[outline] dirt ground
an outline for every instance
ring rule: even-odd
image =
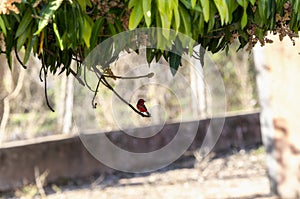
[[[276,197],[270,195],[269,182],[266,175],[265,155],[262,147],[257,149],[242,150],[219,155],[211,154],[200,161],[200,157],[197,153],[187,154],[179,161],[177,161],[165,168],[158,171],[145,174],[130,174],[121,172],[117,172],[107,175],[93,176],[93,179],[80,179],[70,180],[62,184],[48,185],[44,190],[47,199],[141,199],[139,198],[148,199],[178,199],[248,199],[275,199]],[[23,188],[17,191],[9,197],[7,194],[5,198],[41,198],[38,191],[31,193]]]

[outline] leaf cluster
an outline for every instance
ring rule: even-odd
[[[24,49],[24,56],[23,60],[19,59],[21,65],[25,67],[31,53],[38,57],[41,61],[45,70],[54,74],[66,71],[67,75],[72,72],[70,65],[72,59],[82,62],[91,49],[92,49],[101,41],[117,33],[125,30],[122,24],[121,19],[126,13],[123,6],[117,5],[113,7],[106,13],[100,13],[96,1],[94,4],[89,0],[53,0],[49,1],[43,0],[23,0],[21,4],[16,4],[20,13],[18,14],[12,12],[8,15],[4,14],[0,15],[0,32],[3,38],[5,45],[1,51],[6,54],[9,66],[12,67],[12,53],[14,50],[18,57],[18,52]],[[112,18],[112,16],[119,16]]]
[[[0,50],[6,54],[9,66],[12,67],[12,59],[11,55],[14,50],[17,55],[23,48],[25,52],[23,60],[16,56],[24,68],[32,51],[41,61],[45,72],[57,73],[78,74],[79,70],[75,72],[70,67],[71,60],[75,59],[80,64],[95,46],[106,39],[125,30],[132,30],[138,27],[160,27],[166,30],[171,29],[189,36],[197,42],[205,49],[214,53],[225,49],[228,51],[229,46],[235,39],[239,41],[239,48],[243,48],[248,44],[250,50],[258,41],[263,45],[267,42],[272,42],[266,36],[269,30],[281,38],[288,36],[292,39],[297,36],[300,24],[300,0],[169,0],[58,0],[23,0],[21,4],[16,4],[19,14],[12,12],[0,15],[0,34],[6,46]],[[170,67],[176,71],[180,64],[182,53],[194,54],[192,50],[195,43],[186,41],[184,37],[170,38],[170,31],[162,31],[156,38],[155,48],[148,48],[146,53],[148,64],[154,59],[158,60],[162,56],[170,63]],[[115,50],[115,60],[121,50]],[[131,47],[119,44],[124,50]],[[107,46],[107,51],[112,51],[113,46]],[[203,54],[198,51],[198,55]]]

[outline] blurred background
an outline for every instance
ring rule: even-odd
[[[45,100],[45,94],[44,83],[39,80],[40,66],[39,61],[33,57],[30,58],[28,70],[24,70],[18,66],[18,64],[15,57],[12,71],[5,64],[7,59],[2,54],[0,58],[2,63],[0,84],[1,114],[1,138],[0,142],[7,142],[57,134],[73,134],[72,127],[75,121],[71,114],[84,114],[79,107],[74,108],[74,98],[76,106],[83,106],[77,103],[84,101],[91,102],[85,106],[91,106],[92,95],[87,95],[79,86],[76,79],[71,75],[67,77],[63,75],[53,77],[49,75],[48,82],[47,92],[50,104],[57,111],[53,112],[47,107]],[[226,114],[259,111],[259,107],[255,75],[255,69],[253,61],[253,54],[247,51],[243,50],[236,52],[237,46],[233,46],[228,53],[223,52],[211,56],[212,61],[216,64],[224,83],[226,95]],[[181,112],[176,105],[176,99],[171,92],[164,89],[158,90],[153,86],[140,88],[134,93],[135,99],[139,96],[148,98],[146,104],[151,107],[151,105],[160,104],[168,114],[167,116],[158,112],[152,111],[153,119],[152,124],[175,122],[181,120],[191,120],[192,118],[203,119],[211,117],[209,101],[210,96],[209,91],[205,91],[205,84],[203,84],[203,78],[196,74],[190,65],[185,59],[183,65],[178,72],[183,75],[189,83],[189,88],[200,92],[201,98],[199,104],[185,104]],[[110,90],[102,87],[98,96],[98,107],[96,111],[97,121],[102,132],[105,132],[118,129],[116,121],[121,122],[121,117],[114,118],[112,114],[106,114],[111,110],[117,112],[129,108],[121,103],[115,103],[113,108],[112,103],[114,95]],[[140,56],[133,52],[129,55],[123,56],[111,68],[115,75],[120,75],[125,74],[135,63],[146,64],[145,57],[141,51]],[[154,78],[173,78],[167,67],[165,70],[155,74]],[[132,80],[129,84],[134,88],[142,83],[138,80]],[[186,103],[190,103],[192,96],[191,91],[184,96]],[[186,85],[179,88],[181,93],[188,93]],[[167,65],[166,60],[162,59],[157,64]],[[136,126],[141,126],[152,125],[149,122],[148,123],[136,124]],[[123,79],[121,82],[113,81],[115,85],[122,84]],[[8,95],[10,95],[9,100],[3,101]],[[151,67],[158,67],[153,62]],[[164,93],[158,97],[156,93]],[[133,71],[130,75],[137,75]],[[134,106],[136,101],[131,102]],[[124,88],[124,95],[127,91]],[[136,114],[132,110],[131,114]]]
[[[227,123],[226,129],[236,129],[230,134],[224,135],[228,142],[225,148],[220,145],[219,149],[203,158],[195,146],[185,153],[181,158],[170,165],[157,171],[137,174],[114,171],[104,172],[101,169],[78,176],[71,172],[68,177],[62,177],[50,170],[44,164],[45,169],[35,170],[40,166],[34,166],[34,183],[26,183],[15,190],[1,193],[3,197],[37,198],[85,198],[88,194],[88,198],[137,198],[143,195],[147,198],[206,198],[269,197],[269,182],[267,178],[265,160],[265,153],[261,141],[258,119],[259,106],[253,58],[253,54],[244,50],[236,51],[237,46],[233,46],[228,53],[224,52],[209,56],[215,64],[224,83],[226,95],[226,109],[225,116],[229,117],[239,116]],[[92,129],[98,132],[110,132],[119,130],[130,129],[199,120],[204,122],[212,117],[224,116],[222,112],[218,113],[211,110],[212,96],[203,77],[196,73],[186,57],[177,73],[183,76],[185,83],[177,80],[176,91],[184,95],[178,96],[174,95],[173,89],[156,86],[141,86],[143,80],[133,80],[126,82],[127,87],[122,88],[122,80],[110,80],[110,82],[123,97],[135,106],[138,97],[147,99],[146,103],[152,115],[152,120],[143,120],[124,104],[119,102],[111,91],[103,87],[99,89],[99,93],[95,99],[98,105],[96,109],[91,112],[93,92],[81,87],[73,76],[49,76],[47,90],[50,105],[55,109],[54,113],[48,108],[45,99],[45,90],[44,85],[39,78],[40,62],[31,56],[27,71],[18,66],[15,57],[12,71],[5,65],[1,70],[0,94],[1,98],[1,142],[3,147],[14,146],[16,142],[23,145],[36,143],[35,139],[39,138],[38,144],[49,137],[53,140],[77,136],[79,132]],[[117,62],[111,65],[111,69],[114,75],[134,76],[141,75],[141,71],[134,68],[137,63],[146,65],[145,52],[141,49],[140,54],[132,53],[121,56]],[[162,59],[157,63],[152,63],[150,68],[160,68],[153,78],[160,79],[173,79],[172,74],[166,61]],[[46,149],[51,155],[50,160],[45,159],[41,161],[55,161],[56,154],[60,154],[58,147],[54,147],[55,152],[49,152],[52,148]],[[85,155],[77,157],[84,166]],[[0,56],[1,63],[6,63],[5,56]],[[65,162],[75,162],[68,157],[64,157]],[[55,166],[63,172],[65,166]],[[92,78],[90,81],[94,88],[96,83]],[[51,180],[51,175],[58,176],[55,180]],[[255,133],[246,135],[253,128]],[[137,117],[132,122],[127,119]],[[193,100],[195,94],[199,100]],[[253,127],[249,127],[254,119]],[[135,90],[128,93],[128,89]],[[66,147],[65,153],[69,153]],[[64,165],[61,161],[58,165]]]

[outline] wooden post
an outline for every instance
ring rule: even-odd
[[[267,45],[262,49],[257,47],[254,51],[257,73],[257,81],[262,111],[261,118],[263,141],[266,148],[268,172],[271,184],[271,191],[283,198],[300,198],[300,109],[300,39],[297,39],[296,46],[293,46],[291,41],[286,37],[281,43],[277,37],[273,37],[274,43]]]

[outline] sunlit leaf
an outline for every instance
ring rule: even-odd
[[[200,0],[201,6],[202,6],[203,14],[205,22],[208,22],[210,17],[210,1],[208,0]]]
[[[88,6],[92,7],[92,5],[90,1],[91,0],[77,0],[80,6],[82,11],[85,11],[86,10],[86,6]]]
[[[160,0],[162,1],[158,1],[158,8],[161,20],[162,28],[165,29],[170,29],[171,24],[172,20],[173,10],[169,9],[171,8],[171,3],[169,1],[165,0]],[[163,34],[166,39],[169,39],[169,31],[163,31]]]
[[[136,28],[142,19],[143,17],[143,13],[142,2],[144,1],[137,1],[137,5],[136,3],[130,15],[129,22],[129,26],[128,26],[130,30],[132,30]]]
[[[184,7],[180,6],[179,7],[179,11],[181,18],[182,23],[183,21],[183,25],[184,29],[183,32],[189,36],[191,36],[191,20],[190,16],[188,12]]]
[[[63,42],[58,30],[57,24],[54,20],[53,25],[53,30],[55,34],[56,38],[57,41],[61,50],[64,50]]]
[[[223,25],[224,23],[228,23],[229,19],[228,7],[227,6],[226,0],[214,0],[216,6],[220,16],[221,20],[221,24]]]
[[[130,0],[128,4],[128,8],[131,8],[137,4],[139,4],[137,3],[141,0]]]
[[[143,2],[143,10],[145,21],[148,28],[151,24],[151,13],[152,15],[151,10],[151,1],[153,0],[145,0],[141,1]]]
[[[40,19],[38,26],[38,30],[33,34],[37,35],[46,27],[49,22],[50,19],[54,13],[60,6],[62,4],[63,0],[54,0],[49,2],[44,10],[42,10],[41,15],[41,21]]]
[[[1,28],[4,35],[5,37],[7,33],[5,24],[1,16],[0,17],[0,28]]]
[[[90,41],[91,35],[93,24],[93,23],[90,18],[89,16],[85,15],[84,18],[84,27],[83,38],[87,47],[89,48],[90,46]]]
[[[247,14],[245,8],[243,14],[241,21],[241,28],[244,29],[244,28],[247,24]]]
[[[194,8],[196,4],[197,0],[191,0],[191,4],[192,8]]]

